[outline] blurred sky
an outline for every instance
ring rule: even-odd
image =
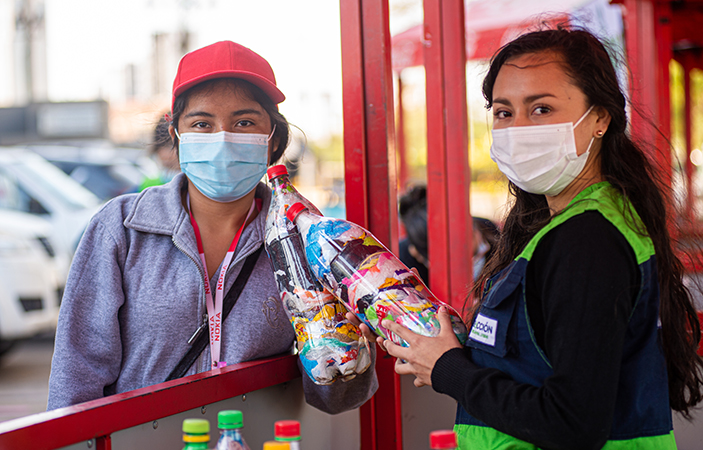
[[[144,68],[152,67],[153,36],[157,33],[175,36],[183,28],[191,34],[190,49],[196,49],[220,40],[231,40],[251,48],[268,60],[274,69],[279,87],[288,99],[281,104],[281,111],[293,124],[299,126],[313,141],[342,131],[342,87],[339,0],[0,0],[0,62],[13,62],[14,17],[13,7],[24,2],[44,2],[45,12],[47,93],[49,101],[88,101],[102,98],[108,100],[115,109],[126,103],[126,67],[136,66],[141,86],[149,86],[152,74]],[[422,22],[422,0],[389,0],[391,35]],[[141,123],[141,127],[151,127],[160,113],[170,107],[170,96],[166,93],[150,99],[138,114],[128,107],[120,109],[123,119]],[[470,110],[485,117],[479,87],[485,66],[467,68]],[[403,79],[408,85],[408,100],[424,101],[424,70],[405,70]],[[12,67],[0,67],[0,106],[11,106],[14,99]],[[174,56],[165,64],[163,82],[170,88],[179,61]],[[539,0],[552,5],[582,3],[588,0]]]
[[[102,97],[112,102],[124,92],[124,69],[128,64],[145,65],[151,57],[153,33],[175,33],[185,26],[192,35],[191,48],[195,49],[220,40],[231,40],[251,48],[268,60],[274,69],[279,87],[287,97],[280,109],[291,122],[299,126],[313,139],[334,132],[342,132],[342,96],[339,1],[333,0],[45,0],[48,89],[48,96],[50,101],[93,100]],[[390,2],[398,13],[391,24],[395,32],[421,22],[421,1],[395,0]],[[175,74],[177,61],[173,62],[168,79],[172,81]]]

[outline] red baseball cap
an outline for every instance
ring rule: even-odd
[[[258,54],[243,46],[230,41],[221,41],[188,53],[181,58],[173,85],[172,108],[177,96],[194,86],[205,81],[218,78],[238,78],[248,81],[260,88],[273,102],[277,104],[285,100],[283,93],[277,88],[274,73],[268,62]]]

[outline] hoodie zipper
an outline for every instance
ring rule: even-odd
[[[207,313],[203,313],[203,319],[199,327],[198,327],[187,341],[188,345],[192,345],[192,344],[197,338],[205,329],[208,323],[208,318]],[[203,270],[194,258],[186,252],[184,250],[176,241],[174,237],[172,237],[172,242],[176,248],[189,258],[195,265],[198,271],[201,276],[201,280],[203,280],[204,274]],[[202,367],[202,352],[194,364],[194,366],[199,368],[196,372],[201,372]],[[204,303],[203,298],[201,293],[200,305]]]

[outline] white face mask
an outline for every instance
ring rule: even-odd
[[[592,138],[585,152],[579,156],[575,144],[574,130],[592,110],[592,105],[575,124],[567,123],[545,125],[512,127],[492,130],[493,142],[490,151],[491,158],[511,181],[526,192],[554,196],[558,194],[580,174],[586,163],[594,138]]]

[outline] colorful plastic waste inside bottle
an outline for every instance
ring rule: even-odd
[[[209,432],[210,430],[210,425],[208,420],[204,419],[185,419],[182,426],[184,447],[183,450],[207,450],[210,440]]]
[[[272,441],[266,441],[263,446],[263,450],[291,450],[290,444],[288,442]]]
[[[430,433],[430,438],[429,436],[431,450],[453,450],[457,449],[457,441],[455,432],[451,430],[438,430]]]
[[[299,201],[318,214],[318,210],[297,191],[290,182],[285,165],[276,165],[267,170],[272,188],[272,198],[266,221],[266,231],[265,246],[274,271],[283,306],[295,330],[299,357],[306,373],[316,384],[327,385],[339,379],[346,381],[367,370],[371,361],[368,344],[357,327],[349,322],[345,316],[347,311],[343,304],[321,285],[311,272],[305,257],[305,252],[298,228],[286,217],[288,206]]]
[[[226,410],[218,412],[218,427],[220,430],[220,436],[215,450],[250,450],[250,449],[242,435],[243,421],[243,416],[241,411],[235,410]]]
[[[291,450],[301,450],[300,442],[301,442],[300,422],[293,420],[281,420],[274,423],[274,438],[276,441],[289,442]]]
[[[394,321],[421,335],[432,336],[439,334],[440,328],[436,315],[438,306],[445,306],[451,315],[453,330],[462,344],[466,341],[467,330],[458,313],[450,306],[436,298],[419,278],[369,232],[363,228],[348,221],[320,216],[310,211],[305,205],[298,203],[289,208],[287,217],[299,227],[305,246],[307,259],[314,275],[344,303],[347,307],[380,336],[391,339],[396,343],[407,347],[407,343],[398,336],[381,326],[381,321],[385,319]]]

